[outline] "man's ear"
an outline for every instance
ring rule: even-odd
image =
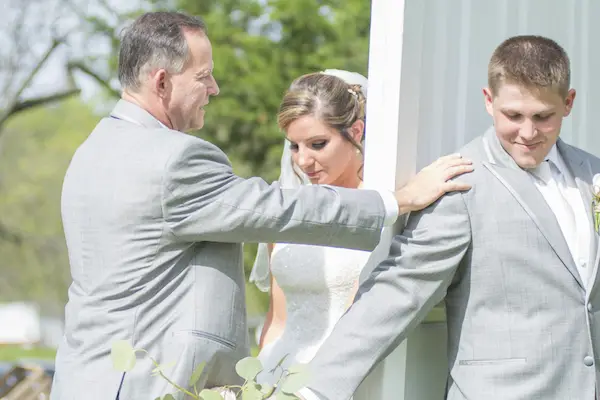
[[[570,89],[565,100],[565,117],[569,115],[573,107],[575,98],[576,97],[576,93],[575,89]]]
[[[487,87],[483,89],[483,93],[484,97],[485,105],[487,111],[492,117],[493,115],[493,96],[490,89]]]
[[[151,74],[150,78],[152,85],[152,89],[159,97],[164,98],[170,90],[170,83],[168,79],[168,75],[165,69],[157,69]]]

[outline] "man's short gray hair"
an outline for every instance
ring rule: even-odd
[[[207,34],[205,23],[199,18],[176,12],[151,12],[144,14],[136,19],[130,27],[126,28],[122,37],[119,54],[118,75],[122,88],[136,91],[141,87],[140,77],[156,68],[163,68],[172,73],[177,73],[181,72],[189,56],[189,50],[184,34],[184,30],[197,31]]]

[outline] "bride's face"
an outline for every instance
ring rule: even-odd
[[[287,138],[291,143],[292,160],[308,177],[313,184],[324,184],[347,187],[356,187],[359,182],[358,172],[362,163],[361,156],[351,142],[343,137],[337,130],[331,128],[312,116],[302,116],[290,124],[287,131]],[[354,126],[349,130],[352,136],[357,136],[359,141],[362,134],[359,127]]]

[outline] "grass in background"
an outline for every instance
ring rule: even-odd
[[[7,362],[12,362],[24,359],[34,359],[53,360],[56,355],[56,350],[51,348],[37,347],[26,347],[14,345],[0,345],[0,361]]]

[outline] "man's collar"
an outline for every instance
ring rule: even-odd
[[[111,113],[111,117],[123,120],[142,126],[149,128],[169,128],[148,112],[138,105],[123,99],[120,99],[115,106]]]
[[[556,167],[561,174],[565,174],[568,170],[567,166],[564,161],[562,156],[560,154],[557,147],[557,146],[556,142],[552,147],[545,159],[546,160],[552,162]]]
[[[516,169],[521,169],[510,155],[502,146],[496,134],[494,127],[492,125],[485,133],[483,137],[483,145],[487,160],[492,164],[497,164]],[[553,162],[561,173],[568,171],[567,167],[558,149],[557,143],[555,143],[550,150],[545,159]]]
[[[560,159],[556,144],[554,144],[547,155],[545,159],[546,160],[551,161],[556,165],[558,166],[561,159]]]

